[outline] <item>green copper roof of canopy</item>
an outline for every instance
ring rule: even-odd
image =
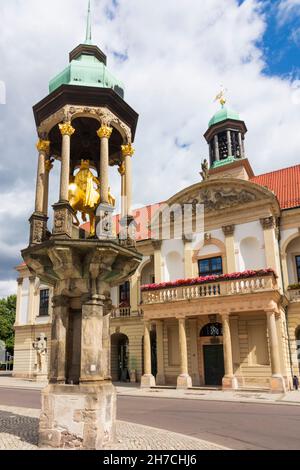
[[[92,45],[91,22],[91,14],[90,1],[89,3],[88,10],[85,42],[73,50],[70,55],[70,64],[60,73],[51,80],[49,84],[49,89],[50,93],[56,90],[62,85],[75,85],[113,89],[118,95],[124,98],[124,87],[123,83],[115,78],[108,70],[106,66],[106,55],[96,46]]]

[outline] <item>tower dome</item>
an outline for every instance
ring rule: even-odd
[[[106,65],[107,61],[106,56],[98,47],[92,44],[91,23],[91,13],[90,4],[89,2],[85,42],[76,47],[70,54],[69,59],[70,63],[66,68],[52,79],[49,84],[49,92],[51,93],[56,90],[62,85],[74,85],[91,87],[108,88],[113,89],[120,97],[124,98],[124,86],[122,82],[114,77],[109,71]]]
[[[227,107],[223,106],[220,110],[215,113],[209,122],[208,127],[210,127],[216,124],[220,123],[229,119],[232,120],[241,121],[239,114],[235,111]]]

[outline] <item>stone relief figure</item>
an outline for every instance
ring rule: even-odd
[[[47,375],[48,371],[47,370],[47,339],[45,334],[41,333],[39,338],[34,342],[33,343],[33,347],[36,352],[36,370],[37,374],[40,374]]]

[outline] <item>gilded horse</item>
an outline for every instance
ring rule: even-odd
[[[89,161],[82,160],[79,172],[70,178],[69,193],[69,203],[75,212],[81,212],[83,222],[87,220],[87,215],[89,216],[90,224],[90,236],[95,236],[96,229],[95,222],[96,211],[100,203],[100,182],[98,178],[94,176],[90,169],[90,165]],[[109,192],[109,204],[115,206],[115,199]],[[77,222],[79,226],[79,222],[76,216]]]

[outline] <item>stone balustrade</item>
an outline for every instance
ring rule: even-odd
[[[211,297],[211,298],[215,297],[246,294],[270,290],[275,290],[278,288],[276,278],[273,273],[268,275],[252,277],[242,279],[224,280],[219,280],[214,282],[201,284],[197,285],[181,286],[169,288],[163,288],[155,290],[150,290],[142,292],[142,303],[145,304],[162,303],[197,299]]]
[[[296,288],[298,289],[289,289],[288,291],[288,295],[289,301],[294,302],[300,302],[300,288]]]
[[[119,318],[124,318],[141,317],[143,314],[142,310],[138,310],[134,311],[130,308],[132,307],[119,307],[113,309],[111,316],[112,319]]]

